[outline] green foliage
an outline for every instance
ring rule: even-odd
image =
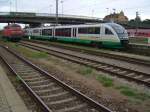
[[[12,47],[19,50],[20,52],[28,57],[39,59],[42,58],[47,58],[48,56],[49,55],[45,52],[43,52],[31,50],[28,48],[23,47],[18,45],[19,44],[12,44]]]
[[[80,67],[82,68],[77,71],[77,72],[83,75],[88,76],[92,74],[93,70],[92,68],[88,67]]]
[[[150,94],[146,93],[139,92],[135,89],[133,89],[127,86],[119,86],[115,88],[119,90],[120,90],[121,93],[126,96],[136,99],[142,100],[143,101],[150,98]]]
[[[96,79],[101,83],[103,84],[103,86],[107,87],[111,87],[115,84],[113,84],[113,79],[110,78],[105,76],[97,75]]]
[[[16,81],[19,82],[20,82],[20,77],[16,76]]]
[[[32,54],[30,56],[33,58],[47,58],[48,56],[46,52],[32,52]]]

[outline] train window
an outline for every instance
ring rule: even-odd
[[[78,33],[81,34],[100,34],[100,28],[98,27],[88,27],[86,28],[79,28]]]
[[[52,36],[52,29],[43,29],[42,31],[42,35],[48,36]]]
[[[113,35],[112,31],[110,29],[106,28],[105,30],[105,34],[108,35]]]
[[[90,27],[92,28],[88,28],[88,34],[100,34],[100,28],[96,27]]]
[[[64,28],[62,29],[56,29],[55,32],[55,36],[60,36],[71,37],[71,28]]]
[[[87,34],[88,30],[87,28],[79,28],[78,31],[78,33],[83,34]]]
[[[34,33],[39,33],[39,30],[38,29],[34,29],[33,32]]]

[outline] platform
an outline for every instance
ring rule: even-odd
[[[24,103],[18,94],[8,78],[1,65],[0,66],[0,112],[29,112]]]

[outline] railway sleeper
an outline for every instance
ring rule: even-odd
[[[117,69],[115,68],[110,71],[115,72],[119,72],[120,70],[121,69]]]
[[[92,65],[97,68],[100,66],[102,66],[102,64],[94,64],[96,65]]]
[[[125,75],[126,73],[127,75],[127,71],[125,71],[122,70],[117,72],[119,74]]]
[[[18,74],[23,76],[30,75],[37,74],[37,72],[32,72],[28,73],[28,72],[16,71]]]
[[[142,78],[146,79],[142,76],[144,75],[138,75],[133,78],[140,79],[144,79]]]
[[[88,110],[87,105],[88,104],[84,103],[79,105],[75,105],[72,107],[65,108],[58,110],[56,110],[56,112],[88,112],[89,108]],[[95,112],[97,111],[93,111],[91,112]],[[83,111],[83,110],[84,110],[85,111]]]
[[[13,67],[17,70],[24,71],[25,70],[31,72],[29,71],[34,71],[32,68],[24,66],[25,67],[17,67],[14,65]]]
[[[138,76],[140,75],[135,73],[133,74],[128,76],[128,77],[132,77],[133,78]],[[127,75],[126,74],[126,76],[127,76]]]
[[[16,69],[16,68],[14,69],[18,72],[27,73],[34,73],[37,72],[32,69],[26,69],[24,68],[20,69]]]
[[[38,76],[40,77],[28,78],[23,79],[28,82],[35,82],[43,80],[46,80],[46,77],[44,77]]]
[[[26,75],[22,75],[21,77],[25,79],[36,78],[36,77],[40,77],[39,74],[30,74]]]
[[[72,97],[72,96],[69,92],[65,91],[60,93],[48,95],[40,97],[44,100],[43,101],[49,102],[47,101],[58,101],[67,99]]]
[[[51,83],[49,79],[45,79],[47,80],[41,80],[33,82],[27,82],[32,86],[36,86],[44,84],[48,84]]]
[[[110,70],[111,71],[115,68],[111,67],[107,67],[109,68],[105,68],[105,70]]]
[[[14,65],[14,67],[19,69],[20,68],[31,68],[26,65],[20,62],[15,62],[15,60],[12,64],[13,67]]]
[[[32,86],[32,89],[36,91],[39,90],[43,90],[48,89],[54,87],[56,87],[56,84],[54,83],[48,83],[50,84],[42,85],[37,85],[39,86],[35,85],[37,86]]]
[[[100,66],[97,68],[103,69],[108,68],[108,66],[104,65]]]
[[[53,108],[56,110],[70,107],[74,107],[75,105],[79,105],[83,103],[75,97],[70,97],[72,98],[68,98],[63,100],[48,102],[45,104],[49,105],[52,109]]]
[[[38,73],[34,71],[30,71],[23,69],[25,70],[20,70],[16,69],[16,72],[20,74],[33,74]]]
[[[54,88],[50,88],[45,90],[42,90],[34,91],[39,94],[40,97],[48,95],[60,93],[66,91],[60,87],[52,87]]]
[[[132,77],[136,75],[133,71],[132,73],[127,74],[126,76]]]
[[[146,79],[143,80],[146,82],[150,82],[150,78]]]
[[[95,67],[100,66],[98,63],[94,63],[92,62],[89,64]]]
[[[139,78],[139,79],[144,81],[145,79],[149,79],[150,77],[142,76],[144,77]]]

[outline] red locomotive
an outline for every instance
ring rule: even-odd
[[[24,33],[23,34],[23,30],[20,25],[16,24],[8,24],[10,25],[5,26],[2,32],[2,34],[3,38],[4,38],[11,41],[17,41],[21,40],[22,37]]]

